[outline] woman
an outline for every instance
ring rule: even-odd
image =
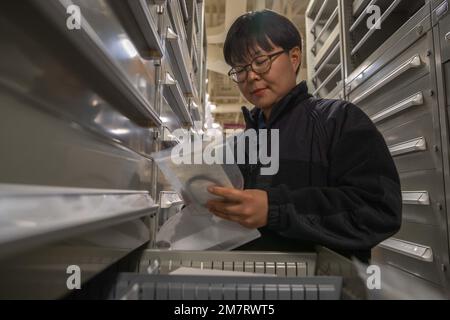
[[[369,260],[371,248],[396,233],[400,228],[402,203],[399,177],[390,153],[382,136],[367,116],[355,105],[344,101],[313,98],[308,92],[306,82],[296,83],[302,55],[302,39],[294,25],[286,18],[271,10],[248,13],[238,18],[230,28],[224,47],[225,60],[232,67],[229,74],[247,100],[257,107],[250,111],[243,107],[247,129],[279,130],[279,171],[273,176],[268,177],[260,174],[260,165],[246,165],[241,168],[245,182],[245,190],[239,190],[216,187],[208,189],[211,193],[223,197],[222,201],[210,201],[207,206],[212,213],[222,218],[237,222],[248,228],[258,228],[262,234],[261,238],[239,249],[250,250],[302,251],[312,249],[314,245],[323,245],[348,257],[353,256],[365,261]]]

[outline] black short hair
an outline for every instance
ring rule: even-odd
[[[302,51],[302,37],[294,24],[287,18],[271,10],[265,9],[265,10],[246,13],[238,18],[231,26],[226,38],[223,51],[226,63],[231,66],[241,62],[253,54],[252,50],[256,45],[267,51],[271,51],[273,48],[269,40],[274,44],[282,48],[287,51],[298,46]]]

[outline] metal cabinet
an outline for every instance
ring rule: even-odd
[[[1,288],[15,286],[14,296],[25,296],[50,298],[62,296],[67,290],[64,279],[67,267],[76,261],[90,270],[82,280],[88,280],[142,245],[149,245],[160,222],[181,208],[180,199],[168,206],[164,194],[169,194],[170,186],[159,183],[158,171],[151,157],[152,152],[174,145],[166,139],[176,129],[194,127],[194,120],[201,121],[205,90],[200,80],[205,68],[205,49],[203,2],[151,0],[72,1],[56,0],[45,1],[25,0],[16,2],[5,2],[0,5],[0,35],[3,44],[0,54],[0,145],[2,152],[0,159],[0,194],[2,198],[0,238]],[[74,8],[80,15],[79,25],[70,25]],[[159,210],[159,204],[170,207],[172,211]],[[58,256],[57,266],[53,265],[54,257]],[[0,291],[0,296],[8,296],[8,292]],[[195,28],[187,27],[190,20]],[[26,282],[32,277],[33,286]]]
[[[448,58],[448,52],[447,43],[448,45],[447,35],[450,30],[449,9],[449,5],[448,1],[433,1],[433,9],[432,13],[434,37],[434,48],[436,55],[436,73],[438,96],[441,129],[443,164],[444,180],[446,191],[450,185],[450,175],[449,150],[450,152],[449,127],[450,120],[448,96],[449,98]],[[449,211],[450,195],[448,191],[445,194],[446,201],[440,208],[443,214],[447,213],[447,224],[443,223],[440,228],[443,230],[450,230],[450,213]],[[448,260],[443,262],[441,267],[445,272],[448,268]],[[450,282],[450,275],[446,271],[447,281]],[[450,234],[447,235],[447,245],[449,244]]]
[[[341,0],[334,6],[338,10],[340,37],[336,50],[340,53],[343,72],[343,93],[346,99],[359,107],[370,117],[385,139],[400,174],[403,200],[403,223],[399,233],[382,243],[374,250],[375,262],[386,263],[415,276],[418,280],[427,282],[444,290],[449,286],[447,271],[449,259],[447,205],[449,198],[447,187],[449,182],[448,143],[447,79],[450,69],[446,63],[450,58],[450,44],[448,7],[447,1],[357,0]],[[311,13],[319,12],[317,1],[310,1]],[[307,51],[315,51],[314,43],[307,41]],[[315,70],[314,62],[309,60],[310,69]],[[377,13],[381,28],[377,28]],[[314,82],[314,74],[310,75],[310,80]],[[319,96],[334,98],[325,94]]]
[[[349,100],[362,108],[372,119],[384,137],[393,157],[401,179],[403,202],[403,221],[401,231],[392,238],[382,243],[378,248],[390,264],[440,286],[446,287],[445,274],[442,266],[448,262],[447,232],[440,227],[445,224],[446,218],[441,209],[445,201],[442,155],[441,130],[438,102],[438,92],[435,79],[436,73],[436,61],[432,49],[434,45],[430,4],[423,1],[407,2],[409,8],[395,13],[406,2],[392,0],[384,13],[395,17],[395,22],[390,22],[389,17],[381,18],[383,35],[376,36],[376,29],[367,33],[377,45],[385,46],[390,45],[389,52],[373,52],[376,47],[366,48],[367,54],[358,56],[364,45],[365,35],[350,51],[355,69],[349,77],[346,88]],[[358,67],[363,64],[366,70]],[[394,44],[403,42],[400,46]]]

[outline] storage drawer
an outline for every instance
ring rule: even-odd
[[[446,102],[447,106],[450,106],[450,62],[448,62],[443,65],[444,74],[445,78],[445,92]]]
[[[434,131],[431,114],[425,114],[414,120],[408,121],[403,124],[382,133],[384,137],[395,162],[399,173],[417,170],[424,170],[438,168],[442,167],[441,160],[439,153],[435,151],[435,147],[440,147],[434,137]]]
[[[199,95],[195,86],[195,76],[193,70],[192,60],[188,49],[186,32],[182,18],[178,1],[174,0],[169,0],[167,4],[169,15],[165,15],[165,29],[164,31],[166,48],[172,67],[173,75],[179,83],[183,93],[195,96]]]
[[[416,275],[420,277],[438,284],[442,283],[443,279],[443,275],[441,269],[442,260],[441,256],[447,248],[447,240],[441,237],[441,230],[437,227],[407,222],[404,222],[400,231],[392,238],[383,242],[378,246],[384,251],[384,257],[388,263]]]
[[[431,225],[440,226],[445,222],[445,218],[441,217],[442,213],[439,206],[444,204],[444,198],[443,177],[441,172],[437,170],[426,170],[424,171],[416,171],[401,173],[400,175],[403,203],[403,221],[407,221]]]
[[[162,96],[161,99],[162,100],[161,105],[161,114],[160,118],[163,126],[167,128],[172,132],[177,129],[178,129],[182,126],[180,120],[171,107],[164,96]]]
[[[63,65],[69,66],[72,70],[83,78],[86,83],[100,91],[107,101],[112,103],[126,115],[143,126],[160,126],[160,120],[154,108],[156,87],[155,69],[153,63],[145,60],[140,56],[132,40],[108,3],[100,0],[85,1],[79,0],[70,1],[30,1],[30,12],[34,12],[38,15],[42,14],[52,25],[34,30],[31,22],[20,21],[16,22],[28,27],[27,38],[19,41],[38,41],[39,58],[43,52],[45,56],[48,51],[57,58],[51,63],[54,67],[44,66],[43,70],[50,71],[54,69],[62,70],[58,62],[59,58],[63,59]],[[67,27],[65,19],[60,18],[66,14],[67,8],[71,4],[79,6],[82,13],[82,20],[79,30],[71,30]],[[66,95],[80,97],[76,85],[72,85],[71,93]],[[50,41],[44,33],[50,33],[54,35]],[[57,50],[52,47],[56,40],[59,44]],[[62,75],[66,80],[72,78]]]
[[[150,275],[120,274],[114,287],[110,293],[109,299],[132,300],[339,300],[341,296],[342,282],[342,277],[308,277],[287,279],[266,277],[220,276],[187,276],[173,275],[169,276],[159,275]],[[238,308],[237,312],[242,309]],[[266,312],[270,312],[268,308]]]
[[[142,58],[151,60],[162,57],[164,51],[162,41],[161,33],[159,29],[159,23],[160,15],[158,14],[159,6],[155,0],[125,0],[121,1],[110,1],[109,3],[114,13],[119,19],[128,35]]]
[[[447,14],[439,23],[439,32],[441,48],[441,56],[442,62],[447,62],[450,58],[450,14]]]
[[[210,251],[206,252],[190,251],[172,251],[146,250],[142,257],[139,267],[139,273],[147,273],[150,266],[158,265],[160,274],[167,274],[182,266],[186,267],[202,269],[212,269],[228,271],[234,271],[277,275],[279,277],[313,276],[315,272],[316,253],[287,253],[243,252],[236,251],[228,252],[218,252]]]
[[[388,85],[390,89],[398,87],[405,83],[409,83],[422,77],[430,72],[430,59],[427,55],[428,50],[432,44],[432,34],[428,33],[427,35],[421,38],[404,52],[380,70],[356,89],[352,91],[352,84],[348,87],[350,94],[350,101],[363,108],[370,103],[374,96],[384,93]]]
[[[432,121],[436,116],[432,113],[437,111],[436,97],[435,92],[431,93],[430,81],[431,81],[430,75],[426,75],[410,84],[406,84],[398,88],[387,88],[384,92],[373,99],[369,104],[365,104],[363,110],[371,119],[377,127],[380,132],[384,132],[388,130],[399,126],[408,121],[412,121],[426,114],[432,115]]]
[[[147,69],[151,66],[145,62],[139,55],[131,39],[127,35],[125,30],[116,17],[112,9],[101,1],[97,0],[87,2],[80,0],[74,0],[73,3],[80,6],[83,16],[92,29],[92,34],[89,34],[99,47],[103,49],[109,54],[111,59],[121,70],[125,76],[140,94],[143,95],[150,105],[154,105],[154,90],[156,83],[153,71]]]
[[[128,273],[120,274],[109,296],[110,299],[152,299],[227,300],[268,300],[341,299],[342,280],[341,276],[315,276],[316,253],[285,253],[255,252],[173,251],[145,250],[141,257],[138,273]],[[203,269],[202,275],[188,275],[172,274],[180,267]],[[228,272],[239,272],[234,274]]]
[[[369,16],[365,10],[357,17],[349,20],[349,38],[348,45],[350,49],[348,55],[352,57],[350,65],[350,75],[347,83],[352,83],[353,89],[365,81],[414,43],[431,29],[431,15],[430,4],[425,0],[375,0],[370,3],[380,8],[381,12],[380,20],[382,27],[381,29],[373,28],[368,29],[366,23]]]

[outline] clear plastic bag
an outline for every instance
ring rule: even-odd
[[[191,207],[187,207],[168,220],[161,228],[156,237],[156,246],[161,249],[178,250],[206,250],[229,251],[260,237],[260,232],[256,229],[252,230],[245,228],[237,223],[221,219],[210,214],[199,215],[193,213]]]
[[[186,206],[183,210],[166,221],[156,235],[156,246],[162,249],[179,250],[231,250],[262,236],[257,229],[250,230],[235,222],[228,221],[217,217],[210,213],[205,206],[209,200],[218,198],[207,191],[208,186],[219,186],[239,189],[243,189],[244,182],[241,172],[236,164],[189,164],[181,163],[181,158],[195,159],[203,155],[206,146],[202,145],[182,155],[173,153],[171,149],[153,154],[153,158],[164,175],[173,188],[183,199]],[[209,147],[223,152],[228,142],[224,144],[217,144]]]
[[[200,209],[210,200],[219,198],[207,192],[207,188],[211,186],[218,186],[239,189],[243,189],[244,182],[241,172],[236,164],[188,164],[182,163],[181,158],[185,158],[193,159],[203,152],[204,148],[192,148],[191,153],[182,155],[174,154],[171,149],[166,150],[153,154],[152,156],[161,171],[177,193],[182,197],[186,205],[191,205],[195,206],[199,214],[204,211]],[[216,149],[224,148],[224,145],[217,145]]]

